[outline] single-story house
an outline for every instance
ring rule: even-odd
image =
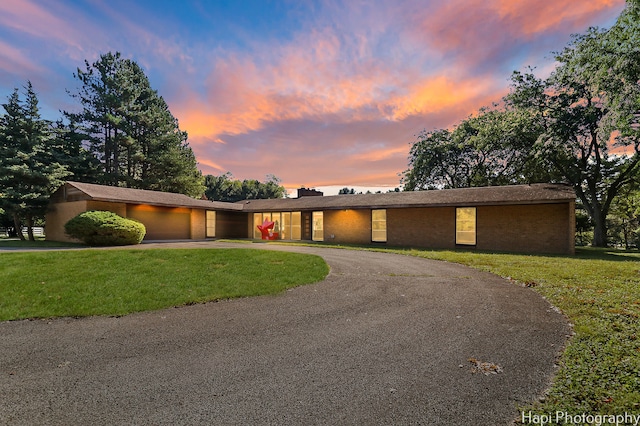
[[[249,200],[231,203],[192,199],[183,195],[72,182],[68,182],[52,196],[51,207],[46,219],[47,239],[61,241],[69,240],[63,229],[64,223],[80,212],[90,210],[110,210],[122,216],[140,220],[147,228],[147,239],[264,238],[258,225],[272,222],[269,239],[322,241],[340,244],[378,244],[390,246],[451,249],[460,247],[484,250],[541,253],[574,253],[575,225],[575,193],[570,186],[555,184],[542,184],[465,188],[460,189],[349,195],[323,196],[318,192],[296,198]]]
[[[143,223],[147,229],[145,239],[152,240],[192,239],[196,240],[216,237],[231,238],[246,237],[246,233],[234,233],[234,230],[246,229],[246,221],[242,215],[242,206],[230,203],[194,199],[182,194],[107,186],[68,181],[52,195],[45,221],[46,240],[59,241],[74,241],[64,232],[64,225],[68,220],[85,211],[96,210],[110,211],[127,218],[135,219]]]

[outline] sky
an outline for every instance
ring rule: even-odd
[[[232,173],[235,178],[265,180],[268,175],[276,175],[289,190],[303,186],[323,190],[327,196],[345,187],[361,190],[386,190],[400,186],[400,175],[407,169],[409,148],[423,129],[449,128],[508,93],[510,73],[535,65],[538,76],[546,76],[554,67],[552,52],[565,48],[571,34],[582,33],[590,26],[610,27],[624,7],[624,0],[289,0],[283,1],[147,0],[0,0],[0,102],[29,80],[37,93],[44,118],[55,120],[62,117],[61,111],[77,111],[81,107],[70,95],[80,88],[73,72],[97,60],[102,53],[117,52],[139,64],[189,136],[188,141],[204,174]]]

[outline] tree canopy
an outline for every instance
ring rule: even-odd
[[[607,246],[607,216],[614,200],[625,187],[637,186],[640,167],[640,8],[637,2],[629,2],[615,23],[609,30],[590,28],[585,34],[575,35],[566,47],[555,55],[557,66],[548,78],[544,79],[535,76],[533,72],[513,72],[511,93],[504,98],[501,105],[483,109],[451,129],[439,129],[422,132],[410,150],[408,170],[403,173],[404,190],[411,190],[540,182],[564,182],[572,185],[582,205],[594,224],[593,246]]]
[[[36,94],[31,83],[27,82],[24,94],[26,98],[23,102],[17,87],[8,98],[7,102],[2,105],[5,112],[0,118],[0,207],[13,218],[15,230],[18,236],[23,240],[22,225],[26,225],[29,239],[34,240],[32,225],[35,217],[44,216],[51,193],[61,185],[64,179],[71,174],[66,167],[59,163],[54,153],[55,142],[51,132],[51,123],[41,118]]]
[[[208,175],[205,176],[205,184],[206,188],[205,193],[206,197],[210,200],[233,202],[250,199],[262,199],[283,198],[286,194],[286,189],[280,185],[281,180],[273,175],[267,175],[265,183],[252,179],[238,180],[234,179],[232,173],[228,172],[220,176]]]
[[[120,53],[109,52],[93,63],[85,62],[85,70],[78,68],[74,75],[81,84],[79,91],[71,95],[82,104],[82,112],[64,112],[73,127],[73,137],[80,137],[94,156],[101,162],[101,173],[96,176],[96,182],[108,185],[182,193],[193,196],[200,196],[204,190],[202,173],[198,170],[195,156],[187,141],[187,133],[179,129],[177,118],[172,115],[164,99],[152,88],[148,79],[141,67],[134,61],[122,58]]]

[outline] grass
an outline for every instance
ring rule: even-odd
[[[0,254],[0,320],[12,320],[28,318],[77,317],[96,315],[124,315],[129,313],[230,298],[279,293],[288,288],[322,280],[328,272],[328,266],[320,257],[293,253],[238,249],[160,249],[140,250],[132,249],[98,250],[89,249],[78,251],[55,251]]]

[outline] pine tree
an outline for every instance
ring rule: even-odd
[[[72,121],[77,122],[92,152],[102,163],[102,182],[109,185],[177,192],[195,196],[200,196],[204,192],[203,178],[197,166],[193,152],[187,143],[187,134],[179,129],[178,122],[169,110],[165,101],[151,86],[147,76],[136,62],[123,58],[117,52],[103,55],[91,65],[85,60],[86,70],[78,70],[75,76],[82,84],[80,91],[74,96],[83,106],[82,113],[64,113]]]
[[[0,207],[12,214],[19,238],[24,239],[21,231],[23,219],[27,227],[29,240],[34,240],[33,229],[34,218],[45,215],[50,195],[62,184],[64,178],[70,174],[65,167],[54,160],[51,124],[40,116],[37,96],[33,89],[31,82],[27,82],[25,95],[26,101],[22,102],[17,88],[8,98],[8,102],[3,105],[5,112],[1,120],[0,133]]]

